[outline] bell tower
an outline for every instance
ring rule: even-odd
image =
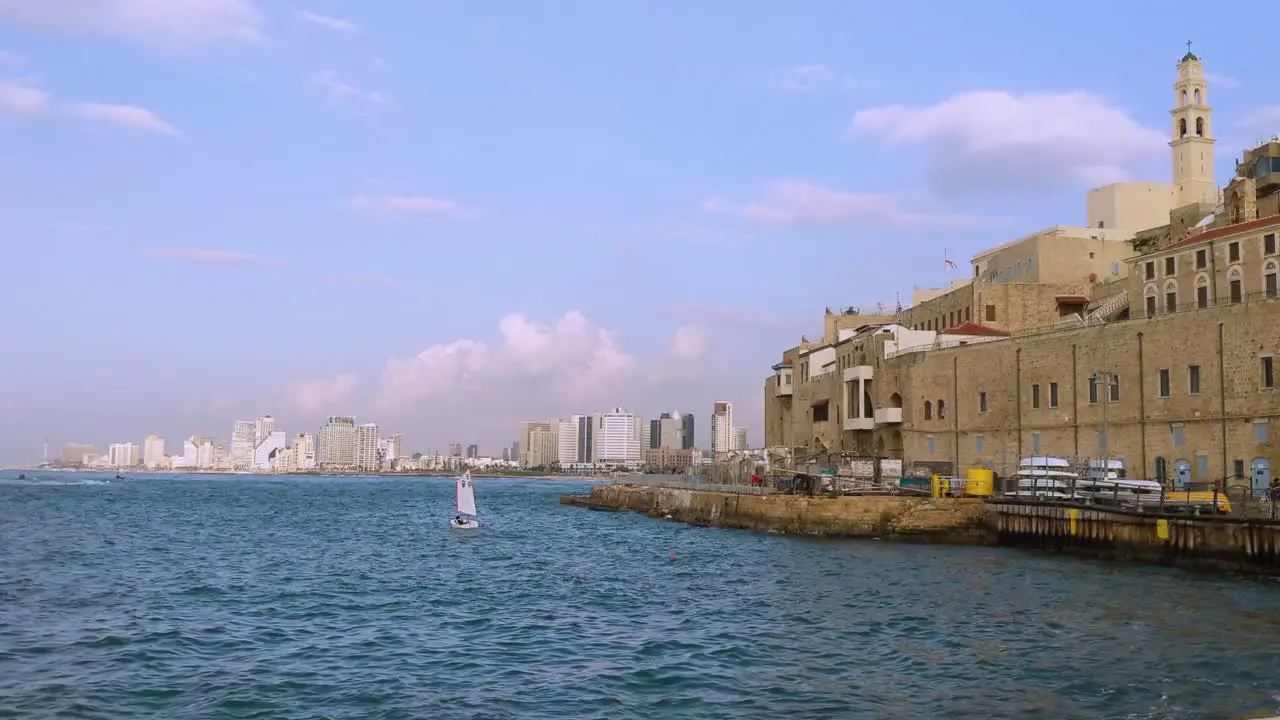
[[[1175,186],[1175,208],[1197,203],[1217,205],[1218,192],[1214,176],[1212,109],[1208,104],[1206,82],[1201,59],[1191,52],[1191,42],[1187,42],[1187,51],[1177,66],[1178,74],[1174,85],[1175,101],[1172,117],[1172,137],[1171,141],[1173,182]]]

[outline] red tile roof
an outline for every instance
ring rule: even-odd
[[[1240,234],[1261,230],[1274,225],[1280,225],[1280,216],[1270,216],[1268,217],[1209,230],[1203,233],[1185,238],[1160,250],[1146,254],[1150,255],[1159,254],[1169,250]]]
[[[1010,335],[1010,333],[983,325],[978,323],[968,322],[953,328],[943,330],[939,334],[952,335],[985,336],[998,336],[1005,337]]]

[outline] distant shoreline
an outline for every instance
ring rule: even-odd
[[[349,477],[353,478],[402,477],[449,478],[458,476],[459,472],[445,471],[418,471],[365,473],[308,471],[296,472],[263,472],[196,470],[129,470],[72,468],[5,467],[1,471],[32,473],[78,473],[107,475],[112,474],[129,475],[229,475],[251,477],[285,476],[290,477]],[[592,482],[608,480],[610,476],[555,475],[524,473],[494,473],[471,470],[478,479],[519,479],[553,481],[577,481]]]

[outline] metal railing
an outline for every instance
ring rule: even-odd
[[[1250,479],[1232,475],[1215,482],[1194,484],[1185,488],[1172,488],[1162,485],[1159,492],[1146,493],[1125,487],[1122,481],[1112,485],[1109,490],[1092,491],[1077,487],[1080,479],[1074,478],[1062,484],[1045,482],[1041,488],[1025,482],[1019,488],[1014,478],[1002,478],[995,489],[993,499],[1032,504],[1078,506],[1087,506],[1143,513],[1274,521],[1280,518],[1280,485],[1255,491],[1249,483]]]
[[[775,493],[776,489],[767,482],[759,485],[752,485],[748,482],[744,483],[733,483],[717,482],[716,479],[692,473],[684,474],[636,474],[620,475],[610,478],[610,485],[630,485],[727,493],[765,495]]]

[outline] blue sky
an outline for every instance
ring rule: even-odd
[[[944,251],[962,266],[973,252],[1055,223],[1081,223],[1085,188],[1115,179],[1168,179],[1167,139],[1174,67],[1190,39],[1211,73],[1220,183],[1225,183],[1242,144],[1280,130],[1280,98],[1268,92],[1261,55],[1238,47],[1238,28],[1190,3],[1077,3],[1014,14],[1007,3],[702,1],[414,2],[175,0],[167,6],[141,0],[0,0],[0,224],[9,312],[0,313],[0,463],[36,459],[41,443],[139,441],[143,435],[229,434],[233,419],[272,412],[288,431],[314,430],[324,415],[350,413],[403,433],[417,451],[476,441],[489,453],[515,438],[515,422],[626,405],[647,416],[675,408],[697,414],[704,445],[712,401],[731,400],[755,444],[761,440],[762,380],[782,349],[819,330],[823,306],[868,305],[946,281]]]

